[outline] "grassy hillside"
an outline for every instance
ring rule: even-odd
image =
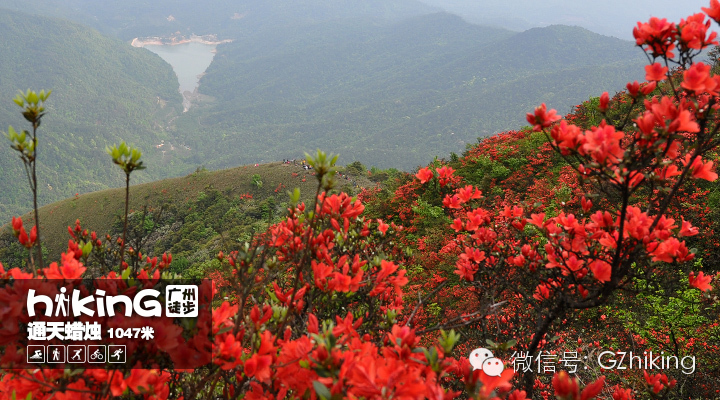
[[[39,132],[39,151],[40,201],[44,204],[81,193],[117,186],[122,182],[121,177],[108,162],[104,147],[123,139],[145,149],[170,138],[165,128],[181,109],[181,98],[177,91],[177,79],[169,65],[147,50],[134,48],[122,42],[102,36],[94,30],[66,21],[28,15],[7,10],[0,10],[0,77],[0,129],[6,132],[9,124],[18,129],[29,129],[12,99],[19,89],[52,89],[53,93],[47,103],[47,113]],[[0,188],[0,220],[7,221],[11,215],[18,215],[27,211],[32,201],[22,170],[22,165],[3,137],[0,147]],[[169,155],[163,160],[148,154],[148,161],[153,167],[150,173],[137,175],[140,180],[158,179],[180,162]]]
[[[643,55],[632,43],[599,35],[577,27],[554,26],[518,33],[468,24],[458,17],[441,13],[421,16],[394,24],[385,24],[364,20],[281,30],[261,38],[241,39],[218,47],[218,54],[200,84],[200,92],[215,99],[198,106],[182,117],[179,124],[187,124],[184,132],[202,131],[200,138],[193,133],[185,137],[207,159],[212,158],[208,165],[220,168],[233,166],[238,162],[253,162],[290,156],[295,148],[307,151],[318,147],[345,154],[351,152],[358,159],[371,165],[409,169],[426,162],[436,155],[443,156],[460,151],[479,137],[523,124],[524,114],[543,102],[565,113],[591,95],[621,89],[629,81],[641,78]]]
[[[153,237],[151,248],[156,253],[171,251],[179,256],[189,256],[199,250],[207,251],[207,241],[222,233],[231,241],[238,239],[250,240],[251,234],[267,227],[268,223],[284,215],[288,200],[287,192],[297,187],[301,190],[301,201],[310,202],[318,185],[312,170],[303,170],[298,159],[298,165],[277,163],[244,166],[220,171],[199,170],[186,176],[131,186],[130,210],[134,218],[140,218],[144,207],[154,211],[164,208],[162,221],[156,221],[159,234]],[[41,207],[40,213],[43,235],[43,244],[49,252],[50,259],[59,259],[60,253],[66,250],[68,237],[67,226],[75,226],[76,219],[80,218],[83,227],[101,234],[121,232],[121,226],[118,221],[124,208],[125,192],[124,187],[99,191],[72,197]],[[376,180],[386,178],[386,172],[369,177],[364,169],[350,172],[343,171],[348,179],[339,176],[337,188],[349,193],[358,192],[361,187],[371,187],[377,185]],[[22,253],[7,223],[0,230],[0,258],[5,265],[15,265]],[[27,213],[22,219],[31,221],[31,214]],[[255,176],[262,182],[258,186]]]

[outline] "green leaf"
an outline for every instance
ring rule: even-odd
[[[41,102],[42,102],[46,101],[49,96],[51,91],[49,90],[46,92],[44,89],[40,91],[39,96]]]
[[[92,242],[87,242],[83,247],[82,249],[83,255],[87,256],[88,255],[91,253],[92,249]]]
[[[33,91],[29,91],[29,95],[27,97],[28,103],[35,104],[37,104],[39,99],[38,98],[37,94]]]
[[[296,205],[299,202],[300,198],[300,192],[299,188],[293,188],[295,189],[291,192],[288,192],[291,202],[292,205]]]
[[[317,394],[321,399],[326,400],[330,400],[332,396],[330,391],[325,385],[318,381],[313,381],[313,386]]]

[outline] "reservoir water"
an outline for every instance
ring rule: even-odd
[[[215,54],[214,51],[217,45],[194,42],[174,45],[144,45],[145,48],[157,54],[171,65],[179,81],[179,90],[182,94],[186,91],[193,92],[198,85],[199,77],[208,67],[212,61]]]

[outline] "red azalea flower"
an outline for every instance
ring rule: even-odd
[[[427,167],[420,169],[416,175],[415,175],[420,181],[420,182],[424,184],[434,177],[434,173],[428,168]]]

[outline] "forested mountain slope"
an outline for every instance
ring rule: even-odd
[[[71,23],[5,12],[5,57],[0,63],[3,99],[10,105],[2,108],[3,124],[22,125],[10,99],[17,88],[53,88],[48,118],[43,127],[52,138],[45,162],[53,161],[54,180],[41,183],[41,203],[120,184],[119,175],[108,175],[109,167],[86,161],[104,158],[105,144],[123,139],[133,143],[147,154],[154,179],[185,173],[202,165],[212,169],[298,157],[319,147],[374,166],[411,169],[437,156],[445,157],[484,136],[523,124],[522,115],[543,101],[563,112],[601,90],[621,90],[627,81],[642,78],[637,67],[645,60],[631,42],[601,36],[577,27],[552,26],[519,33],[470,24],[456,16],[437,12],[409,0],[355,3],[306,0],[299,2],[217,2],[214,7],[199,8],[198,4],[136,1],[109,4],[104,8],[84,0],[74,0],[61,9],[59,2],[29,3],[0,0],[0,4],[26,8],[37,13],[55,13],[96,26],[104,25],[104,32],[123,38],[179,31],[183,33],[214,33],[235,41],[219,46],[216,57],[200,83],[200,100],[181,116],[176,81],[169,66],[145,50],[133,48]],[[9,199],[1,198],[0,217],[24,211],[30,195],[11,190]],[[46,68],[39,79],[26,68],[15,68],[19,60],[49,60],[34,67]],[[19,175],[20,164],[2,159],[5,181]],[[164,139],[175,145],[174,150],[154,148]],[[64,177],[77,174],[72,184]],[[142,173],[136,179],[147,179],[152,176]]]
[[[105,147],[122,139],[147,149],[168,137],[165,133],[168,122],[181,111],[181,97],[177,91],[177,80],[169,65],[147,50],[134,48],[122,42],[108,38],[91,29],[66,21],[23,14],[8,10],[0,10],[0,77],[0,129],[6,132],[9,124],[17,130],[30,128],[12,99],[19,89],[53,89],[47,104],[47,114],[39,130],[38,169],[41,203],[45,204],[71,196],[75,193],[98,190],[119,185],[123,179],[108,161]],[[3,141],[0,151],[0,220],[7,221],[11,216],[26,212],[31,205],[31,197],[21,162],[7,141]],[[160,168],[160,159],[149,154],[148,163],[156,165],[146,174],[138,174],[138,180],[157,179],[165,168]],[[173,162],[168,156],[165,167],[171,167]]]
[[[630,42],[598,35],[578,27],[553,26],[520,33],[472,25],[453,15],[437,13],[388,25],[366,20],[320,24],[310,27],[279,29],[272,34],[218,46],[218,54],[200,83],[200,92],[215,99],[191,110],[178,124],[187,124],[185,140],[200,151],[194,155],[206,160],[212,156],[209,167],[228,167],[240,162],[258,162],[284,158],[319,147],[344,154],[351,153],[357,159],[370,165],[410,169],[434,157],[460,151],[479,137],[521,124],[524,113],[543,101],[563,112],[601,90],[621,90],[628,81],[643,78],[637,72],[645,57]]]

